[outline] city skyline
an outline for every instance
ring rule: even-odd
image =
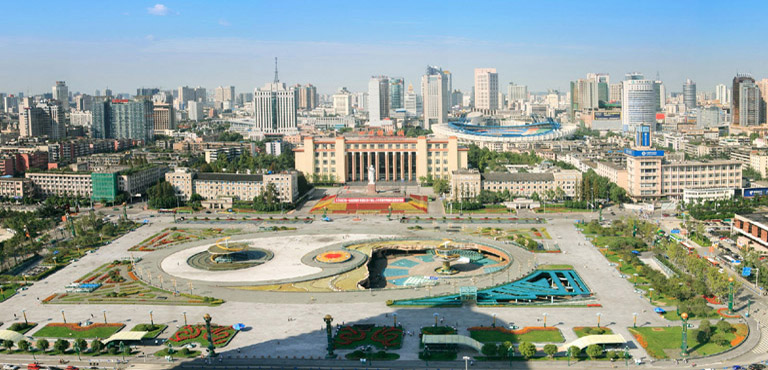
[[[743,18],[743,9],[748,7],[753,14],[768,8],[768,4],[747,2],[738,7],[717,7],[715,2],[649,2],[630,4],[602,2],[541,4],[492,2],[473,8],[454,1],[446,4],[391,2],[385,7],[377,4],[284,2],[276,3],[231,1],[223,4],[173,1],[110,4],[92,2],[95,6],[75,6],[49,1],[31,3],[15,2],[6,4],[0,21],[6,26],[0,40],[5,56],[0,62],[0,91],[34,93],[49,92],[54,81],[66,80],[72,92],[92,93],[97,89],[132,93],[138,86],[173,89],[183,85],[213,87],[232,84],[240,91],[250,91],[273,79],[273,57],[279,57],[282,80],[288,84],[313,83],[321,94],[330,94],[345,86],[353,91],[365,91],[369,78],[374,75],[403,76],[407,84],[418,83],[426,65],[439,65],[453,73],[453,87],[469,93],[475,68],[497,68],[501,87],[513,82],[529,86],[530,91],[567,90],[569,81],[591,72],[610,73],[615,81],[628,72],[639,71],[652,78],[658,72],[670,92],[680,91],[687,77],[697,82],[698,91],[713,92],[716,84],[727,83],[738,73],[750,73],[758,80],[764,76],[766,52],[758,47],[759,19]],[[729,58],[723,47],[746,51],[738,58]]]

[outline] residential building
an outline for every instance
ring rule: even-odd
[[[416,117],[421,113],[419,101],[419,97],[414,90],[412,85],[409,85],[407,92],[405,94],[404,101],[404,105],[407,115],[412,117]]]
[[[373,124],[380,124],[381,121],[389,118],[390,95],[389,92],[389,79],[385,76],[374,76],[369,80],[368,89],[368,101],[369,121]]]
[[[241,155],[243,151],[243,147],[222,147],[218,148],[210,148],[204,149],[204,155],[206,163],[210,163],[215,162],[220,158],[224,158],[229,161],[233,160]]]
[[[214,105],[216,109],[222,110],[233,109],[235,102],[235,86],[218,86],[214,91]]]
[[[489,114],[494,112],[499,109],[498,102],[498,75],[495,68],[476,68],[474,71],[474,108],[479,111]]]
[[[621,103],[623,98],[623,83],[619,82],[620,83],[610,84],[609,89],[609,101],[615,103]]]
[[[318,176],[331,177],[335,182],[344,183],[359,181],[367,181],[368,168],[373,165],[376,181],[416,181],[431,174],[434,178],[449,178],[452,172],[467,167],[468,148],[459,146],[456,137],[445,139],[394,137],[342,137],[325,138],[304,137],[302,147],[294,149],[296,169],[304,173],[308,180]]]
[[[604,177],[608,178],[611,182],[622,188],[627,189],[628,187],[628,174],[626,165],[623,165],[612,162],[604,161],[598,161],[595,171],[598,175]]]
[[[305,110],[311,110],[318,106],[318,97],[316,87],[311,84],[307,84],[305,85],[297,85],[295,89],[296,89],[297,93],[297,103],[298,109]]]
[[[352,105],[352,94],[345,88],[347,87],[342,87],[337,94],[332,95],[333,103],[333,110],[335,114],[343,116],[348,116],[353,114]]]
[[[140,87],[142,88],[137,88],[137,92],[136,95],[139,96],[147,97],[151,97],[159,93],[161,89],[157,88],[150,88]]]
[[[526,173],[518,172],[514,173],[502,172],[480,173],[477,169],[461,169],[453,172],[451,178],[451,188],[450,199],[460,201],[475,198],[481,191],[508,192],[514,196],[532,197],[534,193],[542,197],[548,192],[553,192],[560,188],[566,196],[571,197],[576,196],[576,191],[581,182],[581,173],[576,170],[569,170],[552,172],[532,173]]]
[[[36,106],[26,106],[20,111],[19,118],[20,137],[47,137],[54,140],[66,137],[66,120],[64,110],[58,101],[46,101],[38,103]]]
[[[223,197],[232,197],[237,199],[250,201],[261,194],[269,184],[274,184],[279,196],[280,201],[286,203],[293,203],[298,197],[298,174],[295,170],[272,174],[236,174],[214,173],[198,173],[186,168],[178,168],[173,172],[165,173],[165,178],[173,187],[181,200],[188,200],[192,194],[199,194],[205,199],[211,200]]]
[[[278,156],[282,154],[282,142],[280,141],[270,141],[265,144],[266,152],[269,156],[270,155]]]
[[[56,195],[57,196],[72,196],[85,198],[91,197],[92,191],[92,179],[90,173],[85,173],[63,172],[58,171],[54,172],[26,172],[25,177],[33,182],[36,194],[44,196]]]
[[[733,80],[731,108],[732,125],[747,126],[758,125],[760,122],[759,110],[760,102],[760,92],[755,82],[754,78],[747,74],[738,74]]]
[[[54,86],[52,88],[52,99],[58,101],[63,109],[66,111],[69,107],[69,95],[68,88],[65,81],[56,81]]]
[[[426,70],[426,74],[422,76],[421,85],[422,89],[424,117],[422,129],[429,130],[432,125],[447,123],[450,100],[447,77],[439,67],[428,66]]]
[[[738,246],[745,250],[753,250],[762,255],[768,254],[768,215],[765,213],[754,213],[752,214],[735,214],[733,220],[731,233],[739,235],[736,241]]]
[[[204,118],[203,111],[203,104],[195,101],[189,101],[187,107],[188,116],[189,120],[195,121],[199,121]]]
[[[510,105],[514,102],[519,102],[528,100],[528,89],[526,85],[517,85],[512,82],[510,82],[507,87],[507,100]]]
[[[93,120],[91,133],[94,138],[109,138],[151,141],[154,135],[154,110],[152,101],[145,98],[140,98],[135,100],[118,99],[95,102],[93,106]]]
[[[154,133],[165,133],[166,131],[170,131],[175,130],[176,126],[176,115],[174,107],[169,103],[155,103],[153,106],[153,115]]]
[[[719,84],[715,86],[715,98],[721,106],[729,107],[731,103],[731,90],[724,84]]]
[[[34,187],[32,181],[26,178],[0,177],[0,197],[18,199],[33,195],[34,193]]]

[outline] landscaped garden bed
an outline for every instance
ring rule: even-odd
[[[49,323],[46,326],[34,333],[34,337],[59,338],[100,338],[104,339],[109,337],[122,329],[125,325],[120,323],[100,324],[93,324],[86,326],[82,326],[78,323]]]
[[[240,233],[240,229],[207,228],[205,229],[191,228],[187,229],[172,227],[163,230],[151,236],[128,250],[133,251],[143,251],[150,252],[183,242],[199,240],[216,237],[221,237],[234,235]]]
[[[164,324],[139,324],[135,326],[129,331],[147,331],[148,333],[144,335],[143,339],[153,339],[160,335],[168,326]]]
[[[564,342],[564,338],[560,330],[554,327],[527,327],[517,330],[512,330],[502,327],[469,327],[470,337],[482,343],[497,343],[509,341],[513,343],[526,342],[532,342],[541,343],[543,342],[558,343]]]
[[[574,327],[573,330],[576,335],[580,338],[585,336],[594,335],[604,335],[613,334],[613,332],[610,328],[600,327]]]
[[[688,330],[688,344],[689,352],[695,356],[709,356],[726,351],[742,343],[748,334],[748,327],[744,324],[738,324],[730,325],[730,328],[724,328],[725,324],[718,324],[709,328],[709,335],[700,335],[701,328]],[[679,358],[681,343],[682,326],[673,326],[671,327],[653,327],[631,328],[629,330],[638,342],[652,357],[661,359],[670,358]]]
[[[379,349],[397,349],[401,348],[403,339],[403,328],[388,326],[360,325],[348,325],[339,329],[337,334],[334,339],[334,346],[338,349],[351,349],[369,345]]]
[[[168,340],[173,346],[182,346],[189,343],[196,343],[203,347],[207,347],[209,344],[208,336],[206,330],[205,325],[186,325],[177,330]],[[217,348],[226,346],[234,337],[238,332],[230,326],[220,326],[211,324],[211,328],[214,346]]]

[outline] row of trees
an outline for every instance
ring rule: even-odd
[[[71,346],[79,351],[91,353],[100,353],[106,348],[110,354],[114,355],[119,353],[119,348],[111,343],[111,346],[106,346],[98,339],[91,340],[90,346],[85,339],[78,339],[71,343],[67,340],[63,339],[58,339],[53,344],[53,349],[59,353],[65,353]],[[39,351],[46,352],[51,346],[50,342],[46,339],[42,338],[35,341],[35,348],[32,348],[32,344],[26,340],[20,340],[16,343],[10,340],[6,340],[2,341],[2,345],[9,353],[13,350],[14,346],[23,352]],[[123,351],[123,355],[130,355],[131,351],[130,346],[124,346]]]
[[[629,199],[625,190],[605,177],[597,175],[592,169],[582,174],[582,181],[576,192],[578,200],[587,202],[593,204],[601,200],[610,201],[614,203],[620,203],[625,202]]]
[[[485,343],[481,348],[481,353],[488,357],[499,357],[504,359],[514,355],[517,352],[526,359],[530,359],[536,355],[537,349],[533,343],[527,342],[521,342],[518,346],[516,351],[513,342],[506,341],[498,344],[490,343]],[[617,351],[613,351],[605,353],[602,346],[593,344],[588,346],[584,351],[590,359],[599,358],[605,354],[609,358],[616,359],[621,357],[621,353]],[[552,359],[558,353],[558,346],[554,344],[548,344],[542,347],[542,351]],[[572,359],[578,358],[581,354],[582,350],[575,346],[571,346],[567,351]]]
[[[525,153],[518,153],[493,151],[487,148],[481,148],[474,144],[469,144],[468,162],[469,168],[477,168],[480,172],[491,171],[506,171],[505,165],[523,164],[532,165],[540,163],[542,159],[532,151]]]

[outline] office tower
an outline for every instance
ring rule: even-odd
[[[20,137],[47,137],[51,139],[60,139],[66,137],[66,127],[64,110],[58,100],[41,102],[34,106],[26,106],[20,111],[19,118]]]
[[[449,108],[456,104],[452,99],[453,84],[452,83],[453,76],[451,72],[447,70],[443,70],[443,73],[446,78],[447,82],[449,98]]]
[[[112,97],[113,96],[112,91],[111,89],[107,88],[106,87],[104,94],[104,96],[108,97]]]
[[[686,80],[683,86],[683,100],[687,112],[696,108],[696,84],[690,79],[686,79]]]
[[[738,84],[738,94],[734,94],[733,103],[734,101],[733,115],[738,114],[738,121],[734,122],[741,126],[755,126],[760,124],[762,119],[761,108],[763,101],[761,97],[761,92],[757,84],[752,81],[746,80]]]
[[[430,130],[433,124],[442,124],[447,122],[449,107],[450,109],[450,91],[448,88],[448,82],[447,77],[439,67],[432,66],[428,66],[425,75],[422,75],[421,86],[423,101],[424,117],[422,129]]]
[[[216,108],[221,110],[232,109],[234,105],[235,93],[235,86],[228,86],[224,87],[220,86],[215,89],[214,94],[214,105]]]
[[[171,104],[166,102],[159,103],[153,103],[153,123],[155,132],[169,130],[174,130],[176,127],[176,115],[175,110]]]
[[[507,88],[507,99],[510,105],[514,102],[519,101],[526,101],[528,98],[528,89],[526,85],[517,85],[510,81]]]
[[[178,87],[178,100],[179,104],[178,104],[177,108],[182,109],[186,108],[189,101],[197,101],[195,92],[194,88],[191,88],[186,86]]]
[[[390,83],[389,90],[390,96],[389,100],[390,102],[390,109],[393,110],[404,109],[404,96],[405,90],[404,83],[404,79],[400,77],[389,78]]]
[[[750,122],[750,119],[742,120],[741,117],[742,103],[745,102],[750,103],[750,99],[743,100],[740,95],[742,92],[741,85],[744,84],[747,86],[747,92],[751,92],[750,87],[755,84],[754,78],[747,74],[738,74],[733,80],[733,84],[731,100],[732,109],[731,110],[732,124],[739,125],[743,122]]]
[[[194,121],[199,121],[204,118],[203,113],[203,104],[195,101],[189,101],[187,106],[188,118]]]
[[[52,98],[60,102],[62,107],[66,110],[69,106],[69,94],[67,84],[63,81],[56,81],[54,86],[52,88]]]
[[[333,105],[333,109],[335,114],[343,116],[347,116],[352,115],[352,94],[345,88],[347,87],[342,87],[337,94],[332,95]]]
[[[76,110],[81,111],[85,111],[90,110],[93,102],[93,97],[89,95],[84,94],[80,94],[75,97],[75,106]]]
[[[91,134],[94,138],[107,138],[126,139],[150,141],[153,139],[154,123],[154,111],[152,101],[145,98],[131,100],[107,100],[94,102],[93,107],[93,120]]]
[[[573,114],[578,111],[594,110],[599,108],[599,100],[598,85],[596,79],[587,77],[586,79],[580,79],[576,81],[572,81],[570,84],[570,94],[571,98],[570,109],[571,118],[573,119]]]
[[[256,89],[254,93],[254,108],[255,126],[256,130],[265,133],[293,133],[297,132],[296,110],[296,90],[292,88],[288,89],[284,83],[279,82],[277,66],[277,59],[275,59],[275,75],[273,83],[266,83],[262,89]]]
[[[297,90],[297,104],[299,109],[304,110],[312,110],[317,107],[318,103],[318,97],[316,87],[311,84],[307,84],[305,85],[296,85],[295,89]]]
[[[476,68],[474,72],[474,106],[476,110],[482,111],[490,115],[498,109],[498,75],[495,68]]]
[[[610,76],[605,73],[587,73],[587,79],[594,81],[595,85],[598,103],[603,105],[608,102],[609,98],[609,94]]]
[[[715,99],[718,100],[721,105],[726,106],[730,106],[731,102],[731,92],[725,84],[719,84],[715,86]]]
[[[452,107],[461,107],[463,104],[463,93],[459,90],[455,90],[451,93],[451,97]]]
[[[17,98],[13,95],[8,95],[3,98],[4,102],[3,101],[4,111],[6,113],[17,113],[19,110],[19,103]]]
[[[656,125],[656,108],[659,98],[659,93],[657,92],[655,82],[651,80],[637,79],[638,74],[627,74],[627,80],[623,81],[622,92],[622,122],[624,130],[632,132],[640,125],[649,125],[653,131]]]
[[[160,92],[160,88],[137,88],[137,96],[145,96],[150,97]]]
[[[410,84],[405,94],[404,99],[404,105],[407,116],[417,117],[419,112],[418,107],[418,96],[414,90],[412,85]]]
[[[615,84],[611,84],[609,88],[609,101],[612,102],[617,103],[621,103],[622,99],[622,90],[623,84],[620,82]]]
[[[657,79],[657,80],[653,81],[653,86],[655,97],[655,108],[657,112],[662,110],[666,104],[666,92],[665,87],[662,81]]]
[[[195,100],[202,103],[207,103],[207,96],[206,89],[199,86],[194,89],[195,93]]]
[[[369,121],[372,123],[377,123],[389,117],[389,79],[385,76],[374,76],[369,80],[368,89],[368,99]]]

